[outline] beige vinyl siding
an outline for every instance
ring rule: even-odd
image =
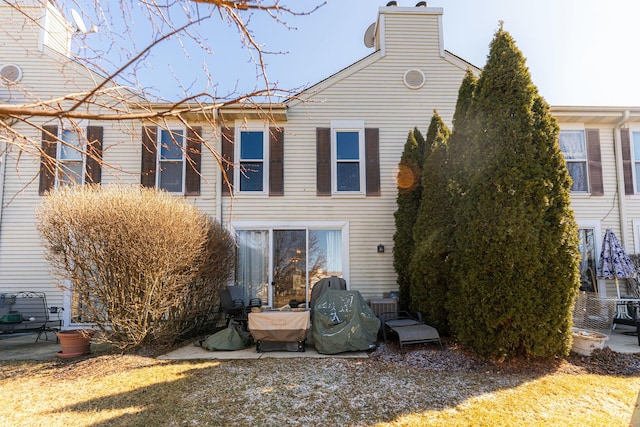
[[[418,24],[414,15],[400,13],[386,16],[386,47],[384,56],[375,54],[313,87],[301,96],[307,101],[290,103],[284,128],[284,198],[251,198],[238,196],[234,199],[232,215],[228,216],[230,198],[226,197],[222,221],[347,221],[349,225],[349,287],[360,291],[365,298],[380,297],[387,291],[397,289],[395,273],[393,269],[393,237],[395,226],[393,215],[396,209],[397,186],[395,180],[398,164],[408,133],[417,125],[424,134],[435,108],[450,126],[458,91],[466,69],[454,65],[440,56],[437,15]],[[344,198],[338,197],[317,197],[316,192],[316,127],[331,127],[331,120],[364,120],[364,128],[379,128],[379,135],[381,196]],[[426,75],[426,84],[419,90],[408,89],[403,82],[404,73],[410,68],[418,68]],[[413,29],[412,37],[399,36],[409,28]],[[376,250],[379,243],[385,245],[385,253],[379,254]]]
[[[40,131],[15,123],[15,129],[31,137],[35,146],[28,146],[21,152],[14,146],[8,150],[5,162],[5,172],[0,221],[0,293],[11,292],[26,289],[47,292],[49,305],[63,306],[63,296],[50,274],[50,269],[45,259],[36,226],[35,210],[40,204],[42,198],[38,195],[39,151],[41,136]],[[0,101],[15,103],[37,99],[45,100],[54,99],[67,94],[88,92],[102,81],[102,77],[95,74],[60,53],[65,51],[65,41],[59,42],[59,37],[48,37],[48,45],[40,46],[42,31],[39,20],[25,22],[23,15],[10,6],[2,4],[0,10],[0,64],[11,63],[21,66],[23,77],[19,84],[8,86],[0,85]],[[102,184],[129,184],[138,186],[140,182],[141,148],[141,122],[82,122],[82,126],[91,125],[103,126],[103,153]],[[203,147],[201,197],[187,199],[215,217],[216,164],[212,155]],[[34,17],[41,17],[44,12],[38,1],[21,3],[22,10]],[[210,127],[204,126],[204,137],[211,141],[216,140]],[[55,17],[49,23],[63,30],[64,24]],[[42,124],[58,124],[57,119],[45,120]],[[105,99],[106,104],[114,104],[113,100]]]
[[[6,161],[3,210],[0,225],[0,293],[10,292],[26,289],[42,291],[47,293],[49,305],[62,306],[62,293],[57,287],[49,273],[50,269],[45,259],[39,235],[36,229],[35,210],[42,200],[38,193],[39,154],[33,153],[20,155],[15,148],[9,151]],[[136,122],[132,131],[131,123],[109,122],[91,122],[90,125],[104,126],[102,185],[117,184],[128,184],[136,186],[140,185],[141,144],[140,139],[141,124]],[[202,160],[201,197],[186,197],[187,201],[194,204],[215,219],[216,203],[215,193],[217,165],[212,154],[203,147]],[[212,141],[215,137],[210,127],[204,127],[202,135]],[[18,128],[39,140],[40,136],[33,129]]]

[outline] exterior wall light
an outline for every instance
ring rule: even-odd
[[[377,253],[383,253],[385,252],[385,248],[383,244],[379,244],[377,247]]]

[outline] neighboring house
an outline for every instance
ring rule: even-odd
[[[582,254],[581,271],[582,290],[597,291],[602,296],[617,297],[614,281],[597,279],[597,267],[602,246],[602,238],[607,228],[611,228],[620,239],[629,254],[640,253],[640,108],[618,107],[576,107],[558,106],[552,108],[552,114],[558,119],[560,127],[560,146],[564,154],[573,182],[571,197],[572,205],[579,227],[580,249]]]
[[[4,151],[9,133],[0,132],[0,293],[29,289],[47,292],[50,305],[64,306],[68,322],[71,318],[71,302],[52,281],[35,226],[35,212],[45,191],[70,182],[126,183],[161,188],[184,197],[236,233],[238,244],[235,281],[276,308],[294,300],[305,301],[315,281],[330,274],[344,277],[350,289],[359,290],[365,298],[378,297],[397,288],[392,259],[397,166],[409,131],[418,125],[424,132],[435,109],[450,126],[460,84],[467,69],[480,70],[443,49],[442,8],[414,7],[380,7],[376,24],[367,33],[367,43],[372,44],[372,54],[314,85],[283,104],[269,106],[273,120],[267,122],[261,109],[233,105],[218,112],[219,127],[193,116],[187,127],[177,122],[165,129],[151,123],[85,122],[77,129],[57,120],[42,120],[41,131],[5,120],[11,126],[41,139],[43,145],[21,155],[15,145]],[[634,165],[640,161],[640,112],[622,108],[553,107],[562,129],[561,140],[575,184],[571,199],[580,227],[586,263],[599,257],[600,239],[609,226],[623,239],[630,253],[640,237],[640,191]],[[0,4],[0,65],[15,64],[21,68],[21,79],[13,84],[0,84],[0,103],[21,103],[25,94],[47,100],[72,91],[87,91],[103,78],[69,59],[69,41],[74,31],[55,8],[33,0],[33,21],[27,22],[8,5]],[[224,156],[224,172],[232,187],[226,185],[214,155],[202,146],[202,140]],[[57,161],[39,161],[39,148]],[[613,291],[600,283],[601,293]],[[110,166],[101,168],[99,159]],[[69,148],[77,143],[80,151]],[[66,148],[57,139],[68,142]]]

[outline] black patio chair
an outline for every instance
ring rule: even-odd
[[[248,306],[246,306],[244,300],[240,298],[234,298],[231,289],[227,288],[222,290],[220,296],[220,302],[221,308],[225,316],[226,323],[226,327],[228,327],[231,320],[234,320],[246,327],[248,320]]]

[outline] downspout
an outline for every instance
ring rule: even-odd
[[[223,182],[222,175],[221,171],[217,174],[216,183],[216,198],[215,196],[216,204],[216,220],[221,225],[223,224],[222,213],[223,212],[222,205],[222,188]],[[218,133],[220,137],[216,143],[215,150],[222,159],[222,130]],[[220,168],[222,165],[220,162]],[[216,115],[217,118],[217,112]]]
[[[4,207],[4,191],[5,181],[6,159],[7,153],[6,151],[8,147],[6,140],[0,147],[0,232],[2,228],[2,219]]]
[[[629,120],[630,114],[630,110],[625,110],[622,116],[617,123],[614,129],[614,151],[616,166],[616,171],[618,195],[619,218],[621,230],[621,242],[624,248],[627,240],[628,234],[625,190],[624,173],[621,142],[620,130],[625,123]]]

